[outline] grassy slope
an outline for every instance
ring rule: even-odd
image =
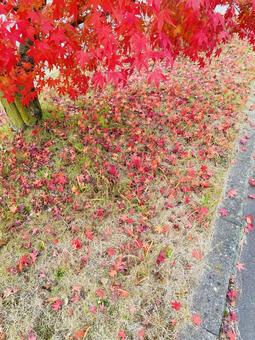
[[[45,119],[42,126],[11,138],[7,126],[1,127],[0,146],[0,260],[0,330],[9,340],[36,334],[38,339],[57,339],[82,338],[85,334],[88,339],[113,339],[118,338],[144,339],[172,339],[179,325],[190,318],[189,299],[202,266],[211,233],[210,224],[220,195],[225,172],[231,158],[231,147],[243,118],[240,112],[248,93],[250,80],[254,78],[255,66],[254,55],[245,44],[236,41],[227,46],[222,57],[201,70],[191,63],[180,59],[159,90],[149,87],[142,78],[134,78],[128,87],[117,92],[111,90],[95,95],[91,94],[75,103],[46,94],[44,103]],[[171,301],[182,303],[178,312],[171,307]]]

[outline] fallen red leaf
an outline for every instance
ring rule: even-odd
[[[253,224],[254,220],[254,216],[252,215],[247,215],[246,214],[245,219],[248,224]]]
[[[85,230],[84,235],[85,233],[86,238],[91,241],[93,240],[94,236],[94,234],[92,230],[88,229],[89,230]]]
[[[250,178],[248,182],[250,186],[255,187],[255,178]]]
[[[63,301],[62,299],[58,298],[56,298],[54,302],[51,304],[51,308],[55,311],[59,311],[62,307],[64,302]]]
[[[122,340],[125,340],[127,338],[126,334],[124,330],[120,330],[118,333],[118,338]]]
[[[231,330],[229,332],[228,330],[226,334],[228,338],[228,340],[236,340],[237,338],[235,333]]]
[[[112,257],[113,256],[116,254],[116,250],[113,248],[108,248],[107,251],[108,256]]]
[[[235,290],[229,290],[227,294],[228,298],[231,300],[233,300],[237,298],[238,292]]]
[[[223,208],[219,209],[219,214],[223,217],[229,216],[227,215],[229,214],[227,210],[228,209]]]
[[[244,270],[245,268],[245,264],[243,263],[238,262],[236,265],[237,270],[240,271]]]
[[[71,243],[73,248],[76,250],[78,250],[82,248],[82,244],[81,240],[77,238],[78,239],[73,239]]]
[[[166,258],[167,258],[166,253],[164,250],[161,250],[157,258],[156,263],[158,265],[159,265],[165,262]]]
[[[104,290],[100,288],[96,290],[96,296],[102,299],[105,298],[106,294]]]
[[[227,194],[229,198],[235,198],[237,194],[237,190],[235,189],[230,189]]]
[[[142,328],[139,330],[138,331],[137,335],[139,340],[143,340],[145,336],[145,330],[146,329]]]
[[[198,313],[194,313],[192,316],[192,321],[196,326],[200,326],[202,322],[202,320],[199,314]]]
[[[204,256],[202,251],[198,249],[194,249],[192,252],[192,256],[198,260],[204,259],[203,258]]]
[[[171,307],[175,310],[177,311],[180,310],[181,306],[181,303],[179,301],[173,300],[175,301],[171,301]]]

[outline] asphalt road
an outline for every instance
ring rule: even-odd
[[[239,340],[255,340],[255,229],[245,236],[243,244],[239,262],[244,263],[245,269],[238,273],[238,281],[239,297],[237,303],[238,320]],[[244,203],[244,216],[249,215],[253,216],[255,222],[255,199],[247,199]],[[249,194],[255,194],[255,188],[249,186]],[[251,177],[255,178],[255,170]]]

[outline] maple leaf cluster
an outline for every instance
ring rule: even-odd
[[[204,57],[208,57],[215,51],[218,55],[221,49],[215,50],[218,45],[230,39],[235,32],[242,38],[248,38],[251,43],[255,43],[254,32],[255,23],[254,0],[238,1],[180,0],[176,1],[156,0],[139,1],[127,0],[110,1],[106,0],[60,0],[46,1],[42,0],[24,1],[7,0],[0,3],[0,90],[9,101],[13,100],[16,93],[20,93],[24,104],[28,104],[45,86],[54,87],[61,94],[68,94],[73,98],[82,93],[86,92],[89,87],[102,87],[109,82],[117,86],[124,85],[131,74],[136,70],[149,69],[148,79],[157,85],[165,78],[160,70],[153,68],[156,61],[163,61],[170,66],[180,53],[204,65]],[[61,75],[57,80],[46,76],[46,69],[52,70],[55,66]],[[216,10],[218,5],[224,5],[228,8],[223,15]]]

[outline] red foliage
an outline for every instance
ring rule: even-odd
[[[16,92],[20,92],[26,105],[45,85],[56,88],[60,94],[68,93],[72,98],[87,91],[90,86],[101,87],[110,82],[117,86],[124,85],[129,75],[135,70],[148,69],[154,62],[164,60],[166,65],[171,65],[180,52],[203,65],[205,64],[200,52],[206,52],[206,57],[210,56],[213,52],[217,55],[222,51],[217,47],[219,43],[226,42],[237,32],[241,38],[248,38],[251,43],[255,43],[254,26],[255,28],[254,0],[241,1],[215,1],[183,0],[179,1],[151,0],[146,1],[120,0],[109,1],[103,0],[76,1],[58,0],[51,1],[37,0],[30,1],[20,0],[17,6],[17,1],[9,0],[0,3],[0,89],[8,100],[12,101]],[[148,80],[158,84],[166,77],[155,67],[148,76]],[[60,71],[61,77],[56,80],[45,76],[46,68],[51,69],[55,66]],[[19,44],[26,44],[28,50],[25,56],[19,53]],[[223,15],[215,10],[217,5],[226,5],[227,9]],[[35,86],[37,91],[30,91]]]

